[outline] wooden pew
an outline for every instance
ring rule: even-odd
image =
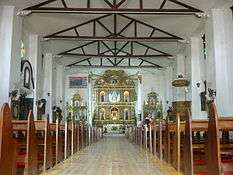
[[[64,148],[64,159],[66,159],[73,154],[72,148],[73,148],[72,144],[73,144],[72,138],[73,130],[72,132],[73,126],[72,128],[73,124],[72,125],[73,121],[66,121],[65,124],[65,129],[64,133],[65,131],[64,135],[65,133]]]
[[[193,157],[192,162],[196,161],[197,162],[203,161],[205,149],[204,140],[197,139],[195,140],[194,132],[206,132],[208,128],[208,120],[191,120],[191,116],[187,116],[186,122],[180,121],[180,117],[179,112],[176,117],[176,122],[170,123],[168,123],[168,138],[167,136],[168,148],[167,150],[168,154],[168,160],[170,159],[169,163],[170,163],[179,171],[184,171],[185,173],[187,167],[188,167],[186,163],[191,161],[187,158],[189,157]],[[196,155],[196,156],[191,155],[190,153],[192,149],[192,155],[194,151]],[[191,144],[191,146],[187,148],[186,147]],[[193,138],[190,138],[190,134],[191,136]],[[189,155],[185,154],[189,153]]]
[[[229,141],[227,144],[226,140],[224,143],[220,142],[222,140],[223,136],[220,139],[220,132],[227,131],[233,131],[233,119],[232,117],[226,118],[220,117],[219,119],[217,112],[216,107],[213,102],[210,106],[209,117],[208,128],[207,147],[206,151],[207,161],[207,166],[208,174],[219,175],[227,173],[228,174],[233,174],[233,147],[232,142]],[[229,157],[228,161],[224,158],[228,158]]]
[[[206,173],[212,175],[222,175],[223,172],[228,173],[233,173],[233,145],[229,138],[224,138],[224,133],[229,137],[229,131],[233,131],[233,118],[226,118],[218,117],[214,104],[210,105],[209,120],[205,119],[199,120],[192,120],[190,113],[187,115],[186,122],[180,121],[180,116],[178,113],[176,122],[162,121],[155,121],[147,127],[149,128],[140,126],[135,128],[135,133],[134,142],[145,148],[149,148],[149,152],[152,146],[152,152],[160,158],[165,160],[170,163],[179,171],[184,171],[184,175],[193,175],[197,161],[203,161],[207,164]],[[149,139],[149,146],[146,144]],[[200,133],[202,133],[203,137],[200,137]],[[223,133],[221,138],[218,136],[222,135],[219,133]],[[145,133],[149,132],[149,136]],[[204,136],[208,133],[208,137]],[[223,160],[227,158],[229,160]],[[215,162],[213,167],[213,161]]]
[[[224,173],[229,174],[233,174],[233,146],[231,140],[224,138],[223,133],[221,137],[221,133],[233,131],[233,117],[228,118],[218,117],[215,105],[214,106],[214,102],[210,107],[209,114],[209,120],[191,120],[191,114],[188,115],[185,124],[181,123],[179,128],[181,133],[185,128],[185,138],[183,143],[184,147],[184,160],[185,164],[184,173],[186,175],[190,175],[194,173],[196,174],[221,175]],[[201,165],[205,166],[205,169],[200,171],[195,171],[196,163],[194,163],[197,159],[196,153],[202,153],[201,157],[202,161]],[[194,131],[200,131],[208,133],[208,136],[202,140],[196,141],[194,140],[196,139],[193,134]],[[180,143],[181,148],[182,143]],[[198,151],[194,150],[200,150]]]
[[[38,158],[39,172],[43,171],[43,172],[52,167],[52,142],[50,134],[50,130],[49,123],[48,119],[46,120],[35,121],[35,128],[37,136],[38,152]]]
[[[11,117],[11,112],[8,104],[4,104],[1,109],[0,116],[0,170],[1,174],[6,175],[14,175],[16,172],[16,165],[15,161],[16,153],[16,143],[13,137],[13,129],[11,121],[12,115]]]
[[[16,148],[17,148],[16,155],[17,170],[17,174],[31,175],[35,175],[38,174],[38,155],[37,142],[35,130],[35,126],[33,118],[32,112],[30,112],[27,120],[16,121],[12,121],[13,127],[13,131],[15,135],[15,137],[17,141]]]
[[[64,155],[65,157],[63,158],[68,158],[69,156],[74,154],[81,149],[80,144],[81,143],[86,145],[87,143],[86,138],[87,140],[86,136],[88,133],[89,132],[83,129],[86,127],[81,127],[81,126],[80,122],[76,121],[72,120],[74,121],[66,122],[65,125],[62,125],[58,128],[60,128],[60,131],[58,132],[64,131],[64,138],[65,138],[64,142],[62,141],[62,145],[64,145],[64,150],[63,150],[65,154]],[[62,137],[58,140],[61,140],[61,138],[63,138],[63,134]]]
[[[71,140],[71,155],[75,154],[76,153],[78,149],[77,140],[77,125],[75,121],[73,120],[71,124],[71,126],[72,130],[71,128],[72,133]]]
[[[84,140],[83,135],[84,134],[83,129],[83,123],[79,122],[79,150],[83,148],[84,145],[83,144]]]
[[[50,168],[54,165],[64,160],[66,154],[66,158],[78,151],[80,148],[80,143],[83,148],[89,144],[90,144],[89,139],[90,131],[94,130],[95,139],[96,141],[100,139],[102,135],[101,129],[97,128],[93,129],[87,125],[83,125],[82,123],[73,121],[62,125],[56,119],[56,123],[49,123],[49,120],[34,121],[32,113],[31,111],[28,116],[28,120],[11,120],[11,112],[8,105],[4,104],[1,110],[0,117],[0,174],[13,175],[15,174],[20,175],[20,174],[27,175],[35,175]]]
[[[64,158],[64,146],[65,148],[64,139],[65,141],[64,136],[65,126],[60,124],[57,118],[56,123],[51,123],[49,124],[52,140],[52,159],[53,165],[55,165],[62,161]]]
[[[86,148],[89,144],[89,126],[90,125],[86,124],[84,126],[84,145]]]

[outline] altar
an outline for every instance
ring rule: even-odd
[[[135,104],[136,98],[135,85],[133,80],[122,70],[107,70],[104,74],[96,79],[94,87],[95,99],[95,104],[96,104],[93,123],[98,126],[109,125],[111,124],[120,126],[133,125],[136,123],[135,112]]]

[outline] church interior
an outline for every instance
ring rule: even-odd
[[[233,0],[72,0],[0,0],[0,140],[0,175],[119,175],[233,175],[233,13]]]

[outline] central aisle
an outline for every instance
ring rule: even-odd
[[[46,175],[177,175],[177,172],[171,167],[165,163],[161,162],[149,153],[135,145],[131,144],[123,135],[108,135],[98,142],[93,144],[82,151],[78,153],[72,157],[46,173]]]

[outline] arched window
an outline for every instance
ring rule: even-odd
[[[100,120],[105,120],[105,109],[103,108],[101,108],[99,114]]]
[[[102,91],[100,93],[100,102],[105,102],[105,93],[106,92]]]

